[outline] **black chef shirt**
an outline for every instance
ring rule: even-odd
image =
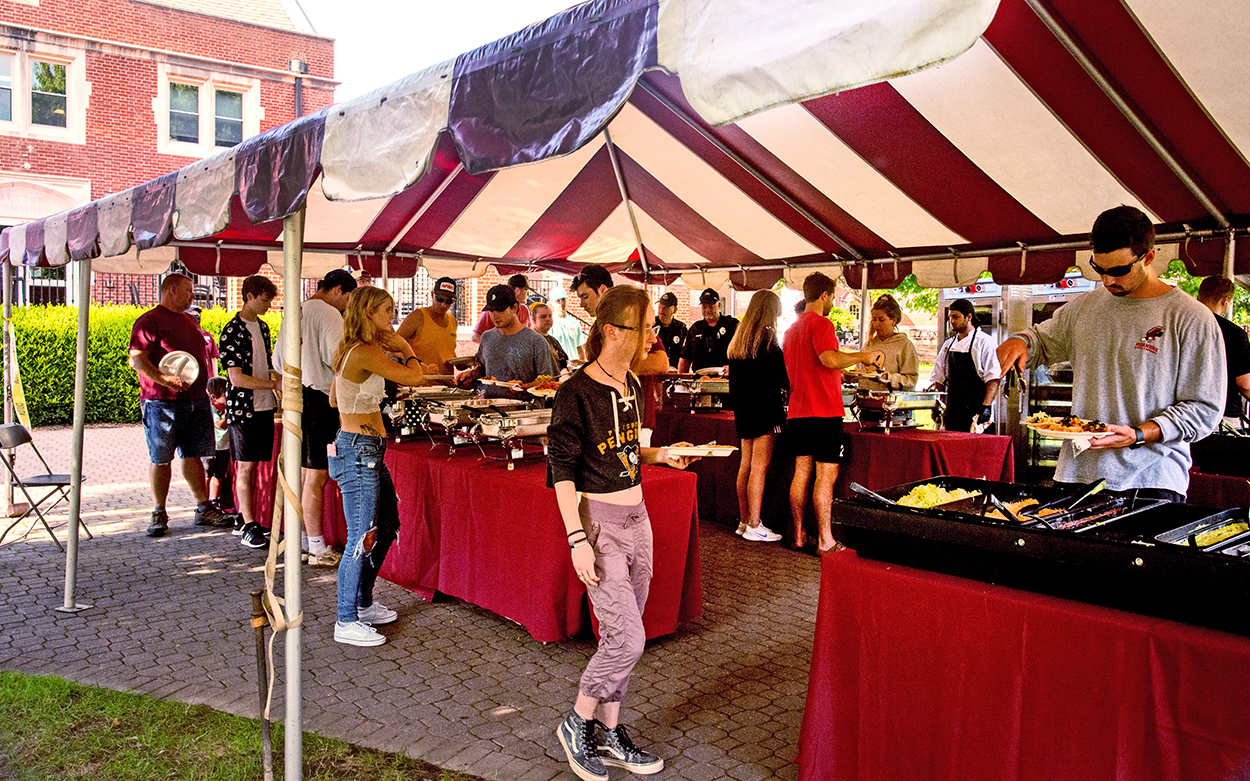
[[[690,361],[692,371],[712,367],[719,367],[727,365],[727,349],[738,325],[738,319],[722,314],[714,326],[709,326],[706,320],[701,319],[689,327],[681,357]]]
[[[1242,417],[1244,402],[1236,383],[1236,378],[1244,374],[1250,373],[1250,341],[1242,328],[1221,316],[1215,315],[1223,336],[1227,364],[1228,382],[1226,405],[1224,415],[1230,417]]]
[[[682,354],[687,333],[687,325],[673,317],[669,326],[664,326],[658,316],[655,321],[655,326],[659,329],[657,339],[663,346],[667,354],[670,367],[676,367]]]

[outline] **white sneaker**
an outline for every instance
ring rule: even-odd
[[[398,613],[395,611],[386,607],[380,603],[375,602],[367,608],[362,608],[358,606],[358,621],[373,625],[381,625],[393,622],[398,619]]]
[[[379,633],[370,626],[359,621],[346,624],[336,621],[334,633],[334,640],[340,643],[358,646],[376,646],[386,643],[386,637]]]
[[[742,536],[748,528],[748,524],[744,522],[740,522],[735,532],[736,535]]]
[[[775,542],[781,539],[782,535],[774,532],[762,524],[752,527],[749,525],[742,535],[744,540],[760,542]]]

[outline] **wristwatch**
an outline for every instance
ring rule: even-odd
[[[1128,447],[1131,449],[1137,449],[1143,446],[1146,442],[1144,430],[1139,427],[1132,427],[1136,438],[1134,443]]]

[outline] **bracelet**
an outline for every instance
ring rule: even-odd
[[[588,546],[589,544],[588,540],[584,539],[578,541],[574,543],[570,543],[570,550],[575,549],[582,546]]]
[[[415,355],[409,357],[405,359],[404,364],[407,365],[410,361],[414,360],[418,360],[416,356]]]
[[[1013,334],[1007,337],[1009,339],[1013,338],[1023,340],[1026,344],[1026,348],[1030,344],[1029,339],[1025,336],[1021,334]]]
[[[587,533],[582,529],[580,528],[573,531],[569,532],[566,536],[570,538],[578,534],[583,534]]]

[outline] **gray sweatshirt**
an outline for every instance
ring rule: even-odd
[[[1189,443],[1205,437],[1219,425],[1226,391],[1225,362],[1221,333],[1211,312],[1178,288],[1149,300],[1114,297],[1102,287],[1079,296],[1056,311],[1054,318],[1021,333],[1029,343],[1029,368],[1070,360],[1074,375],[1072,414],[1110,424],[1138,426],[1151,420],[1162,429],[1163,441],[1134,449],[1088,450],[1076,456],[1069,442],[1063,444],[1054,479],[1067,482],[1087,482],[1106,477],[1109,489],[1158,488],[1187,493],[1191,460]]]

